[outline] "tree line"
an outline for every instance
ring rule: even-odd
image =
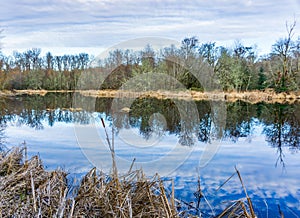
[[[218,87],[225,91],[243,91],[272,89],[278,92],[293,91],[298,91],[300,86],[300,37],[294,40],[296,21],[290,25],[286,24],[287,36],[279,39],[273,44],[270,54],[258,57],[256,46],[247,46],[237,40],[231,48],[220,46],[213,42],[200,43],[197,37],[190,37],[183,39],[180,48],[172,45],[156,52],[149,44],[141,51],[125,50],[117,49],[109,53],[108,58],[97,60],[96,67],[88,65],[92,61],[92,57],[85,53],[74,55],[53,56],[50,52],[41,57],[41,49],[33,48],[22,53],[15,51],[12,56],[6,56],[0,52],[0,89],[35,89],[58,90],[75,90],[81,73],[91,72],[89,81],[81,81],[84,87],[97,87],[102,74],[104,81],[99,88],[106,89],[118,89],[128,81],[138,75],[142,75],[146,73],[163,73],[171,80],[161,80],[155,81],[156,87],[169,89],[171,87],[175,89],[183,86],[188,89],[205,90]],[[134,86],[144,88],[147,81],[135,81]]]
[[[82,71],[86,69],[90,60],[89,55],[85,53],[81,53],[78,55],[72,55],[54,56],[48,51],[45,56],[41,56],[41,49],[33,48],[21,53],[17,51],[14,51],[12,56],[6,56],[1,53],[0,62],[0,88],[9,90],[14,89],[36,89],[59,90],[70,90],[75,89],[77,79]]]

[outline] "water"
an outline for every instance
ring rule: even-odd
[[[160,100],[147,98],[118,100],[107,98],[96,99],[80,96],[75,102],[72,94],[48,94],[44,96],[20,96],[0,99],[0,122],[3,128],[4,144],[9,147],[26,142],[30,155],[39,154],[48,170],[62,167],[76,177],[85,173],[94,166],[108,173],[111,168],[111,156],[104,129],[101,122],[101,117],[104,121],[110,142],[114,141],[118,169],[122,174],[128,170],[134,158],[136,159],[134,168],[143,168],[148,176],[157,172],[167,180],[172,177],[175,182],[175,193],[177,198],[188,202],[196,200],[194,194],[197,190],[197,180],[200,175],[202,191],[207,200],[202,199],[200,206],[205,213],[216,214],[226,207],[229,200],[237,200],[245,197],[240,181],[236,175],[217,191],[220,186],[235,172],[235,166],[239,169],[248,193],[253,202],[255,210],[259,217],[279,217],[278,204],[286,217],[300,217],[300,178],[299,174],[300,164],[300,104],[287,105],[258,103],[254,105],[242,102],[228,103],[203,101],[193,102],[181,100]],[[111,137],[112,128],[115,133],[116,137]],[[170,181],[165,183],[170,186]],[[214,208],[213,212],[210,207]]]

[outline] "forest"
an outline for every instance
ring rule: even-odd
[[[95,74],[105,74],[105,82],[101,84],[101,89],[119,89],[125,82],[138,75],[158,72],[176,80],[187,89],[202,91],[210,91],[218,88],[227,91],[235,91],[240,92],[254,90],[264,90],[269,89],[281,92],[299,91],[300,83],[300,37],[294,37],[296,22],[291,25],[286,24],[286,37],[278,39],[273,45],[269,54],[258,56],[258,47],[244,45],[241,41],[237,41],[230,47],[217,46],[216,42],[200,42],[197,36],[184,38],[179,47],[172,45],[156,51],[149,44],[142,51],[125,50],[117,49],[109,53],[108,57],[102,60],[97,60],[97,66],[92,69],[90,64],[93,59],[89,54],[85,53],[70,55],[55,56],[48,52],[42,57],[40,48],[33,48],[23,52],[14,51],[11,56],[6,56],[0,51],[0,90],[32,89],[59,90],[76,90],[79,77],[90,70]],[[98,75],[94,75],[95,77],[90,79],[89,83],[97,83]],[[80,87],[98,87],[100,84],[86,84]],[[159,88],[168,86],[158,84]],[[208,80],[214,80],[213,86]],[[136,86],[144,86],[137,82]]]

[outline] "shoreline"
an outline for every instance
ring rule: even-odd
[[[48,171],[43,164],[42,160],[37,154],[28,159],[26,146],[13,147],[8,150],[4,149],[0,151],[0,217],[41,217],[54,217],[103,217],[179,217],[196,217],[195,214],[200,214],[204,213],[215,216],[215,210],[218,217],[227,217],[227,214],[231,214],[235,217],[256,217],[252,202],[245,190],[245,200],[238,199],[231,202],[228,201],[225,208],[218,204],[213,205],[213,209],[209,209],[201,208],[199,203],[203,195],[200,186],[202,180],[198,179],[198,190],[194,192],[195,200],[190,202],[186,202],[176,196],[174,181],[172,178],[172,185],[171,189],[157,173],[153,175],[146,175],[142,169],[134,169],[130,168],[127,173],[118,173],[117,167],[113,165],[111,173],[106,173],[94,167],[87,171],[76,181],[69,178],[66,171],[59,169]],[[246,190],[243,184],[243,181],[237,168],[235,168],[235,173],[239,176],[242,189]],[[230,176],[226,182],[232,178]]]
[[[205,100],[235,102],[239,100],[253,104],[261,102],[270,103],[286,103],[291,104],[300,102],[300,92],[292,92],[276,93],[273,91],[268,90],[266,91],[258,91],[236,92],[222,92],[214,91],[210,92],[190,91],[169,91],[165,90],[149,91],[139,92],[124,90],[1,90],[0,95],[5,97],[9,96],[28,95],[39,95],[43,96],[49,93],[74,93],[74,92],[82,94],[84,96],[94,97],[113,98],[132,98],[145,97],[161,99],[195,100],[196,101]]]

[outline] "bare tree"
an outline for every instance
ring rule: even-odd
[[[287,36],[284,38],[279,39],[273,46],[272,50],[272,54],[276,56],[278,56],[282,63],[282,72],[278,72],[278,74],[277,83],[280,89],[285,89],[287,80],[288,80],[291,73],[289,59],[291,57],[293,49],[294,49],[294,44],[293,39],[296,23],[295,19],[294,22],[289,25],[286,21],[286,26]]]

